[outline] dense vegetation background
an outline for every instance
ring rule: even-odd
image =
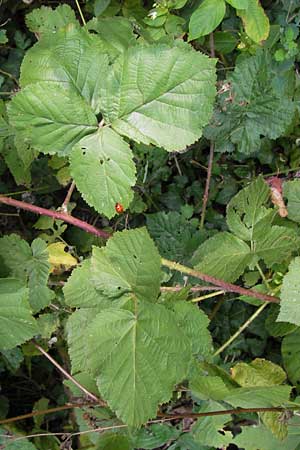
[[[137,0],[39,1],[1,0],[0,11],[0,269],[0,448],[11,450],[93,449],[98,450],[162,449],[201,450],[207,449],[292,450],[300,448],[299,391],[300,387],[300,239],[299,40],[300,2],[296,0],[159,0],[155,3]]]

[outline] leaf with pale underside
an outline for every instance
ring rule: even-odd
[[[85,29],[72,28],[74,29],[63,30],[58,33],[46,35],[31,48],[27,52],[22,63],[20,81],[22,88],[30,84],[44,81],[58,83],[62,86],[74,90],[74,94],[80,94],[87,102],[91,107],[95,114],[99,113],[101,87],[103,79],[107,76],[109,59],[106,53],[106,44],[96,35],[89,34]]]
[[[215,61],[191,49],[187,44],[182,43],[170,48],[164,45],[136,46],[130,48],[117,58],[108,76],[103,82],[102,112],[106,123],[110,124],[118,132],[138,142],[160,146],[169,151],[181,151],[201,137],[203,126],[207,124],[212,112],[212,107],[215,94]]]
[[[120,233],[115,233],[112,239],[107,242],[106,247],[98,248],[94,248],[91,262],[92,272],[92,277],[96,289],[100,290],[111,298],[116,298],[126,294],[133,294],[139,299],[143,299],[151,302],[155,302],[159,293],[161,276],[160,263],[160,256],[153,242],[145,228],[142,228],[134,230],[124,231]]]
[[[98,211],[110,218],[116,214],[115,205],[120,202],[125,210],[129,205],[133,197],[133,192],[131,188],[135,183],[135,167],[132,152],[128,144],[114,131],[104,126],[98,132],[84,138],[74,147],[70,159],[70,170],[77,187],[88,204],[93,207]]]
[[[13,99],[8,107],[10,122],[21,136],[29,141],[34,148],[44,153],[48,153],[52,154],[57,153],[62,156],[68,155],[75,143],[85,136],[94,132],[97,130],[97,120],[90,107],[82,97],[71,89],[64,88],[58,83],[39,82],[27,86],[18,93]]]
[[[291,263],[289,267],[289,271],[284,275],[280,296],[281,301],[280,304],[280,310],[277,321],[288,322],[300,326],[300,261],[300,257],[296,257]]]

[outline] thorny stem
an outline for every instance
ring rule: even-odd
[[[231,292],[256,298],[266,302],[279,303],[280,299],[277,297],[261,293],[232,284],[203,273],[172,261],[162,258],[161,261],[162,265],[174,270],[184,273],[212,284],[227,292]],[[111,237],[111,234],[95,227],[85,222],[70,215],[47,209],[35,206],[31,204],[13,199],[8,197],[0,196],[0,203],[2,203],[19,208],[30,211],[37,214],[49,216],[69,223],[86,231],[87,232],[103,238],[107,238]]]
[[[32,342],[36,349],[37,349],[56,367],[59,371],[75,385],[90,398],[95,402],[100,405],[102,406],[106,406],[106,403],[90,392],[82,385],[71,375],[55,360],[40,346],[36,343]]]
[[[76,186],[74,181],[71,182],[73,183],[71,183],[64,201],[62,205],[62,208],[63,212],[67,214],[68,212],[68,205],[71,199],[71,197]]]
[[[242,295],[250,296],[251,297],[256,298],[265,302],[278,303],[280,302],[280,299],[274,296],[269,295],[260,293],[256,291],[244,288],[224,281],[198,271],[188,267],[172,261],[162,258],[161,261],[162,265],[169,268],[202,280],[206,282],[214,284],[216,286],[218,286],[223,290],[227,292],[233,292]]]
[[[204,228],[204,224],[207,206],[209,196],[209,192],[211,180],[212,170],[214,155],[214,144],[211,140],[210,145],[209,159],[208,162],[207,175],[204,194],[203,197],[202,209],[200,223],[200,229]],[[214,58],[215,56],[214,40],[214,36],[213,32],[212,32],[209,39],[210,43],[210,54],[211,58]]]
[[[31,204],[13,199],[5,196],[0,196],[0,203],[2,203],[32,212],[37,214],[44,215],[69,223],[86,231],[87,232],[103,238],[108,238],[111,236],[110,233],[106,232],[95,227],[87,223],[68,214],[35,206]]]
[[[237,331],[237,332],[232,335],[219,349],[215,352],[213,356],[216,356],[223,352],[246,328],[255,320],[268,304],[269,303],[264,303],[258,308],[257,309],[248,320],[244,322],[244,323]]]
[[[80,5],[78,0],[75,0],[77,8],[79,12],[83,25],[86,26],[86,22],[81,9]]]

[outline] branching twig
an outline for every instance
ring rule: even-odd
[[[111,236],[110,233],[106,232],[95,227],[87,223],[68,214],[63,213],[56,211],[43,208],[21,201],[16,200],[5,196],[0,196],[0,203],[12,206],[29,211],[36,214],[49,216],[55,219],[58,219],[80,228],[87,232],[103,238],[108,238]]]
[[[106,403],[99,398],[95,395],[90,392],[82,385],[71,375],[55,360],[45,351],[42,347],[35,343],[32,344],[54,365],[66,378],[67,378],[83,392],[97,404],[102,406],[106,406]]]

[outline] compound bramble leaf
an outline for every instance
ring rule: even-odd
[[[118,132],[138,142],[160,146],[169,151],[183,150],[198,139],[201,135],[203,126],[207,124],[211,114],[215,91],[215,72],[214,67],[215,61],[193,50],[185,43],[171,48],[163,45],[133,46],[119,56],[113,66],[107,78],[103,82],[103,90],[102,109],[106,123],[110,124]]]

